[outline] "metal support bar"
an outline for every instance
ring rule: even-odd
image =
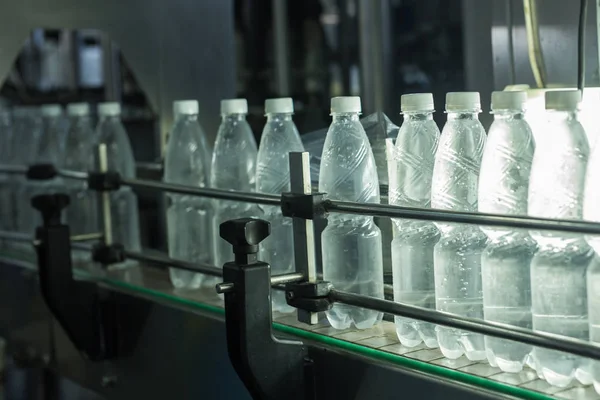
[[[585,234],[600,235],[600,223],[570,220],[563,220],[518,216],[481,213],[475,213],[416,208],[377,204],[366,204],[328,200],[324,200],[323,205],[327,212],[332,212],[375,216],[455,223],[459,223],[516,228],[532,230],[546,230]]]
[[[124,253],[126,258],[139,261],[146,262],[152,264],[156,264],[173,268],[180,269],[217,277],[222,277],[222,270],[214,266],[187,262],[170,258],[164,255],[135,252],[125,250]]]
[[[294,251],[296,271],[305,276],[307,281],[314,282],[317,280],[317,262],[321,263],[321,258],[317,256],[317,247],[320,248],[320,233],[315,233],[315,224],[313,220],[294,217],[293,222]],[[293,152],[289,154],[290,176],[290,184],[291,192],[297,194],[311,194],[312,192],[310,177],[310,161],[308,152]],[[298,321],[313,325],[319,322],[317,313],[304,311],[298,308]]]
[[[286,274],[271,276],[270,281],[271,286],[280,285],[291,283],[300,282],[305,280],[304,275],[300,273],[293,273],[291,274]],[[222,294],[234,291],[234,284],[230,282],[224,282],[216,285],[216,289],[217,293]]]
[[[146,180],[132,179],[122,178],[121,184],[129,186],[135,189],[146,189],[164,191],[174,193],[210,198],[261,204],[268,205],[280,205],[281,201],[280,196],[261,193],[256,193],[240,192],[206,188],[195,188],[183,185],[170,184]]]
[[[102,191],[100,195],[102,210],[102,215],[104,238],[104,244],[109,245],[113,244],[112,223],[110,192],[106,191]],[[108,168],[107,149],[106,144],[99,144],[97,148],[97,152],[99,164],[98,166],[100,172],[107,172]]]
[[[272,0],[273,20],[273,37],[275,60],[275,67],[277,87],[276,89],[279,97],[290,96],[290,76],[289,53],[288,26],[288,12],[287,4],[288,0]]]
[[[600,360],[600,347],[584,341],[547,333],[539,332],[493,322],[460,316],[433,310],[401,304],[395,302],[337,290],[332,287],[329,293],[329,301],[365,308],[398,316],[407,317],[445,326],[519,342],[549,349]]]

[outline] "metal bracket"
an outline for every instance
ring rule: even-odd
[[[323,193],[295,194],[297,193],[282,193],[281,198],[281,208],[283,216],[299,218],[307,220],[312,220],[324,217],[326,213],[323,204]]]
[[[32,200],[32,206],[41,212],[44,224],[36,230],[38,264],[41,292],[48,307],[74,345],[92,361],[108,360],[124,355],[128,346],[133,346],[132,337],[136,337],[142,323],[138,317],[135,322],[129,323],[131,319],[124,317],[120,319],[118,307],[110,292],[103,290],[94,282],[74,280],[72,272],[71,253],[71,245],[68,226],[61,223],[61,212],[69,203],[69,196],[62,194],[36,196]]]
[[[54,179],[58,174],[58,172],[54,165],[50,164],[36,164],[28,167],[26,174],[26,178],[29,180],[47,180]]]
[[[223,268],[224,285],[231,288],[225,292],[225,308],[227,339],[229,356],[234,368],[253,398],[262,400],[277,399],[315,399],[314,377],[312,371],[312,361],[307,358],[307,350],[302,342],[278,339],[273,336],[272,326],[270,272],[269,264],[257,261],[258,244],[270,234],[270,226],[268,222],[256,219],[245,218],[224,222],[220,227],[220,236],[233,245],[235,261],[226,263]]]
[[[298,309],[313,313],[326,311],[332,308],[333,302],[329,299],[329,294],[332,286],[330,282],[324,281],[317,282],[311,282],[289,283],[286,287],[286,300],[289,305]]]
[[[121,177],[119,173],[115,171],[108,171],[104,172],[88,172],[88,185],[89,189],[102,192],[107,191],[115,191],[119,189],[121,185]]]
[[[124,262],[126,258],[124,246],[121,244],[115,243],[108,245],[104,243],[98,243],[92,247],[92,257],[93,261],[97,262],[105,266],[113,264]]]

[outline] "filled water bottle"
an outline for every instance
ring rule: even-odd
[[[135,161],[129,139],[121,120],[121,107],[119,103],[113,102],[107,102],[98,104],[99,121],[96,130],[96,139],[99,144],[105,144],[107,151],[107,171],[116,171],[124,178],[132,179],[136,177]],[[118,190],[110,192],[110,209],[113,241],[124,245],[126,249],[133,251],[141,251],[139,224],[139,217],[137,197],[129,186],[121,186]],[[120,264],[111,266],[113,268],[125,267],[136,264],[132,261],[128,260]]]
[[[539,134],[532,165],[528,201],[529,216],[577,220],[581,219],[585,176],[589,153],[589,147],[585,132],[577,118],[577,110],[582,95],[576,90],[550,91],[545,94],[547,120],[544,131]],[[581,235],[546,231],[532,231],[531,235],[537,241],[539,248],[531,263],[531,280],[533,329],[587,341],[589,333],[587,307],[586,270],[593,257],[593,252]],[[553,385],[563,387],[569,385],[580,368],[579,377],[585,381],[587,361],[578,356],[548,349],[534,348],[533,359],[538,375]]]
[[[89,105],[85,103],[72,103],[67,105],[67,112],[69,119],[69,126],[66,137],[63,164],[65,169],[84,172],[96,169],[94,153],[95,136],[90,121]],[[65,181],[66,192],[70,197],[70,205],[65,209],[66,221],[69,226],[71,235],[78,235],[99,232],[99,219],[97,203],[97,194],[93,191],[89,190],[85,181],[69,179]],[[73,259],[75,264],[80,266],[91,259],[89,251],[73,250]]]
[[[290,192],[290,184],[289,152],[303,152],[304,148],[298,131],[292,119],[293,109],[293,102],[291,98],[279,98],[265,100],[265,113],[267,117],[267,121],[262,133],[257,159],[256,176],[256,191],[264,193],[279,195],[283,192]],[[271,234],[260,246],[260,260],[270,264],[272,275],[291,273],[295,271],[294,254],[294,245],[292,219],[283,217],[280,206],[274,206],[262,205],[262,217],[271,223]],[[295,309],[287,305],[284,292],[278,291],[272,291],[272,310],[282,312],[291,312]]]
[[[453,92],[446,95],[446,108],[448,119],[443,129],[434,165],[431,204],[432,208],[457,211],[476,212],[478,207],[478,184],[481,161],[486,137],[484,129],[478,119],[478,114],[481,110],[479,92]],[[481,273],[481,255],[486,245],[487,237],[477,226],[464,224],[436,223],[442,235],[435,247],[434,255],[436,305],[437,310],[472,318],[483,319],[483,307]],[[486,358],[483,335],[473,333],[458,329],[436,326],[438,342],[443,355],[454,360],[464,354],[470,360],[482,360]]]
[[[524,117],[524,108],[527,97],[525,92],[492,92],[491,105],[494,121],[489,130],[482,161],[479,182],[478,208],[480,212],[510,215],[527,215],[527,206],[530,174],[535,146],[532,132]],[[532,329],[530,270],[530,262],[538,246],[527,231],[481,226],[489,240],[481,261],[483,292],[484,316],[486,320],[515,326],[527,329]],[[507,372],[520,372],[531,350],[531,346],[518,342],[486,336],[485,343],[487,358],[491,365]]]
[[[217,189],[248,192],[254,191],[256,184],[255,174],[257,153],[257,145],[250,127],[246,120],[248,108],[246,99],[230,99],[221,101],[221,110],[222,120],[217,135],[212,158],[210,186]],[[219,232],[219,227],[221,223],[231,219],[255,216],[257,212],[256,207],[251,204],[237,201],[219,200],[213,202],[214,206],[213,232]],[[221,238],[216,238],[214,245],[214,261],[216,266],[220,268],[225,263],[233,260],[233,255],[230,244]],[[211,280],[212,284],[217,280]]]
[[[194,100],[182,100],[173,102],[173,109],[175,120],[166,148],[164,182],[202,188],[208,186],[209,176],[208,168],[211,155],[207,145],[206,137],[198,121],[198,102]],[[211,263],[213,236],[211,216],[211,202],[208,198],[172,193],[167,193],[167,221],[169,256],[180,260],[207,265]],[[174,287],[192,289],[200,287],[204,279],[202,274],[173,268],[169,270],[171,281]]]
[[[394,159],[396,168],[395,182],[390,182],[389,202],[394,205],[421,208],[431,208],[431,188],[435,153],[439,142],[440,132],[433,118],[434,106],[432,93],[410,94],[401,96],[401,108],[404,118],[396,139]],[[393,219],[394,237],[391,245],[394,294],[395,301],[406,304],[435,310],[434,251],[434,247],[440,237],[439,231],[432,222],[403,219]],[[423,342],[428,347],[438,347],[434,324],[396,316],[395,321],[397,335],[403,345],[413,347]]]
[[[380,203],[379,184],[375,160],[366,134],[359,120],[361,105],[359,97],[336,97],[331,99],[331,113],[333,121],[328,130],[323,149],[319,178],[319,191],[326,193],[327,199],[365,203]],[[382,242],[380,229],[376,226],[371,216],[332,213],[328,217],[328,223],[322,234],[323,279],[332,283],[336,289],[378,298],[384,298],[383,281]],[[345,329],[353,324],[359,329],[366,329],[381,321],[383,314],[379,312],[337,303],[326,314],[331,325],[337,329]]]
[[[589,340],[596,344],[600,344],[600,296],[592,294],[600,292],[600,235],[590,235],[586,237],[588,243],[596,253],[593,261],[588,268],[587,277],[587,291],[590,295],[588,297],[589,335]],[[589,221],[600,222],[600,186],[600,146],[596,145],[593,150],[590,157],[586,172],[584,202],[583,205],[583,218]],[[600,394],[600,361],[591,361],[590,371],[595,390]]]
[[[10,231],[15,229],[15,219],[14,221],[15,209],[14,186],[12,185],[13,177],[7,173],[0,173],[0,229],[6,231]],[[9,110],[4,108],[0,108],[0,164],[9,166],[14,163],[14,158],[12,152],[13,128],[11,115]],[[4,246],[8,247],[8,243],[3,242]]]
[[[48,104],[40,107],[40,113],[42,117],[41,132],[34,154],[35,164],[51,164],[58,168],[62,167],[64,144],[66,125],[61,106],[57,104]],[[34,212],[31,207],[31,198],[41,194],[49,194],[53,193],[64,192],[64,180],[59,177],[49,180],[26,180],[21,187],[18,198],[21,199],[19,203],[23,210],[18,213],[18,225],[22,232],[34,235],[36,227],[41,225],[42,221],[40,213]]]

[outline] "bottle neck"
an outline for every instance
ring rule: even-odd
[[[450,111],[447,113],[447,117],[449,121],[458,120],[478,120],[478,115],[479,111],[467,110],[463,110],[465,111]]]
[[[267,120],[268,122],[277,121],[292,121],[292,113],[267,113],[266,116],[267,116]]]
[[[568,121],[577,119],[577,111],[575,110],[547,110],[547,112],[548,120],[553,121]]]
[[[333,113],[331,114],[334,122],[351,121],[359,121],[359,113],[357,112],[350,112],[346,113]]]
[[[100,121],[119,122],[120,122],[120,115],[104,115],[100,117]]]
[[[246,119],[246,114],[222,114],[222,121],[225,122],[238,122],[245,121]]]
[[[198,114],[178,114],[176,118],[176,120],[185,120],[196,121],[198,118]]]
[[[492,112],[494,116],[494,120],[506,120],[510,119],[515,120],[520,120],[524,119],[524,114],[523,110],[494,110]]]
[[[424,121],[433,120],[433,111],[417,111],[415,112],[404,112],[402,113],[405,121]]]

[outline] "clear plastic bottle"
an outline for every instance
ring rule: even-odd
[[[396,182],[390,182],[389,203],[395,205],[422,208],[431,208],[431,188],[435,153],[439,142],[440,132],[433,118],[434,108],[433,96],[429,93],[422,94],[401,95],[401,109],[404,116],[404,121],[398,133],[395,146]],[[434,247],[440,237],[439,231],[432,222],[403,219],[393,219],[394,237],[391,245],[394,293],[394,299],[398,302],[426,308],[435,309],[434,254]],[[397,336],[403,345],[413,347],[423,342],[428,347],[438,347],[434,324],[396,316],[395,320]]]
[[[12,151],[14,159],[16,165],[21,165],[28,166],[37,162],[40,140],[43,126],[40,111],[37,107],[27,106],[14,108],[13,120],[14,124],[14,137],[12,143]],[[15,207],[15,218],[14,222],[16,231],[25,234],[32,235],[31,225],[28,221],[32,220],[37,212],[31,207],[30,198],[27,188],[29,184],[25,176],[20,175],[12,178],[14,191]],[[31,245],[24,243],[15,243],[13,247],[23,251],[32,251]]]
[[[361,105],[359,97],[336,97],[331,99],[331,113],[333,120],[327,133],[322,154],[319,182],[319,191],[326,193],[327,198],[335,200],[368,203],[380,203],[379,184],[375,160],[366,134],[359,120]],[[332,213],[328,218],[328,225],[322,233],[323,280],[332,282],[337,289],[383,299],[383,273],[381,232],[374,222],[372,217]],[[326,313],[330,324],[337,329],[344,329],[353,324],[359,329],[367,329],[382,320],[382,313],[336,303],[331,310]]]
[[[15,229],[15,223],[14,219],[15,211],[15,202],[13,190],[12,177],[8,174],[0,174],[0,230],[10,231]],[[4,108],[0,108],[0,164],[5,165],[10,165],[14,163],[14,158],[12,152],[13,129],[11,116],[9,110]],[[8,243],[3,243],[3,246],[7,247]]]
[[[576,220],[581,219],[585,176],[589,153],[589,148],[585,132],[575,114],[582,96],[577,90],[547,92],[545,96],[547,115],[546,129],[538,135],[531,173],[528,201],[528,214],[537,217],[571,219]],[[535,330],[586,340],[589,332],[587,309],[586,272],[594,253],[581,235],[558,232],[542,232],[532,231],[531,235],[537,241],[539,248],[531,263],[531,279],[533,326]],[[570,384],[579,368],[585,368],[586,361],[578,356],[546,349],[534,348],[533,353],[534,364],[539,376],[555,386],[564,387]]]
[[[293,102],[291,98],[280,98],[265,100],[265,110],[267,121],[262,133],[257,159],[256,180],[256,191],[259,192],[279,195],[290,190],[289,152],[303,152],[304,148],[298,131],[292,119],[293,109]],[[271,223],[271,235],[260,245],[260,260],[270,263],[273,275],[295,272],[293,232],[292,219],[283,217],[280,206],[261,206],[263,218]],[[284,292],[272,291],[272,298],[273,310],[286,313],[291,312],[295,309],[287,305]]]
[[[96,169],[94,153],[95,136],[90,121],[89,105],[85,103],[72,103],[67,105],[67,113],[70,120],[69,127],[65,141],[64,168],[68,170],[81,171],[85,172]],[[70,228],[71,236],[99,232],[99,219],[97,203],[97,193],[88,190],[86,181],[72,180],[65,180],[66,191],[70,197],[70,203],[66,210],[66,221]],[[91,259],[88,251],[73,250],[73,262],[79,266]]]
[[[175,120],[168,142],[165,158],[165,166],[164,181],[168,183],[180,184],[195,187],[207,187],[209,178],[208,168],[211,155],[206,142],[206,137],[198,121],[198,102],[194,100],[182,100],[173,102],[173,109]],[[168,205],[167,219],[169,255],[173,258],[196,263],[211,264],[213,236],[211,216],[211,199],[180,194],[168,193],[167,198]],[[170,278],[174,287],[192,289],[200,287],[204,278],[202,274],[176,269],[170,269]]]
[[[246,99],[230,99],[221,101],[221,109],[222,121],[216,139],[212,158],[210,187],[218,189],[249,192],[255,190],[256,182],[255,176],[257,152],[257,145],[250,127],[246,120],[248,108]],[[223,222],[231,219],[254,216],[257,212],[256,207],[248,203],[233,201],[219,200],[214,202],[213,232],[219,232],[219,226]],[[230,244],[221,238],[216,238],[214,245],[214,261],[216,266],[220,268],[226,263],[233,260],[233,255]],[[211,280],[211,284],[215,281]]]
[[[57,104],[48,104],[40,107],[40,112],[42,117],[41,134],[37,144],[37,148],[34,152],[35,163],[44,164],[44,163],[51,164],[58,168],[62,168],[62,162],[64,146],[65,130],[66,126],[64,120],[61,106]],[[34,235],[36,227],[40,225],[42,221],[39,213],[34,211],[31,206],[30,199],[37,195],[45,193],[56,193],[64,191],[64,180],[58,177],[51,180],[40,181],[26,180],[23,184],[18,198],[21,199],[19,203],[23,211],[18,213],[18,225],[21,231],[29,234]]]
[[[477,197],[479,173],[485,141],[485,131],[478,119],[478,114],[481,110],[479,92],[451,92],[446,95],[446,108],[448,120],[443,129],[434,165],[431,208],[459,211],[476,212],[478,207]],[[481,281],[481,255],[486,245],[487,237],[476,225],[436,223],[442,237],[435,246],[434,257],[436,301],[437,310],[473,318],[483,319],[483,305]],[[438,343],[443,354],[447,357],[453,359],[460,357],[463,353],[471,360],[482,360],[486,358],[483,335],[457,329],[436,326]]]
[[[479,182],[478,208],[480,212],[510,215],[526,215],[530,174],[535,146],[532,132],[524,117],[524,108],[527,97],[526,92],[492,92],[491,105],[494,121],[489,130],[482,161]],[[484,316],[486,320],[512,325],[527,329],[532,329],[531,303],[530,264],[537,247],[535,242],[526,231],[482,226],[489,240],[481,260],[483,292]],[[485,343],[487,358],[491,365],[507,372],[520,372],[531,350],[531,346],[517,342],[486,336]]]
[[[96,130],[96,137],[98,144],[105,144],[107,148],[108,171],[118,171],[122,177],[132,179],[136,177],[135,161],[129,139],[121,120],[121,107],[119,103],[113,102],[107,102],[98,104],[99,121]],[[141,250],[139,226],[139,217],[137,197],[130,187],[122,186],[118,190],[110,192],[112,230],[113,240],[117,243],[123,244],[127,250],[137,251]],[[134,265],[133,261],[128,261],[111,267],[116,268]]]
[[[596,145],[593,149],[588,164],[586,173],[584,203],[583,204],[583,218],[589,221],[600,222],[600,192],[600,146]],[[596,253],[593,261],[588,268],[587,277],[587,293],[600,293],[600,250],[600,236],[590,236],[586,237],[588,243]],[[589,336],[590,341],[596,344],[600,344],[600,296],[591,294],[588,298]],[[590,362],[589,368],[596,392],[600,394],[600,362],[595,360]]]

